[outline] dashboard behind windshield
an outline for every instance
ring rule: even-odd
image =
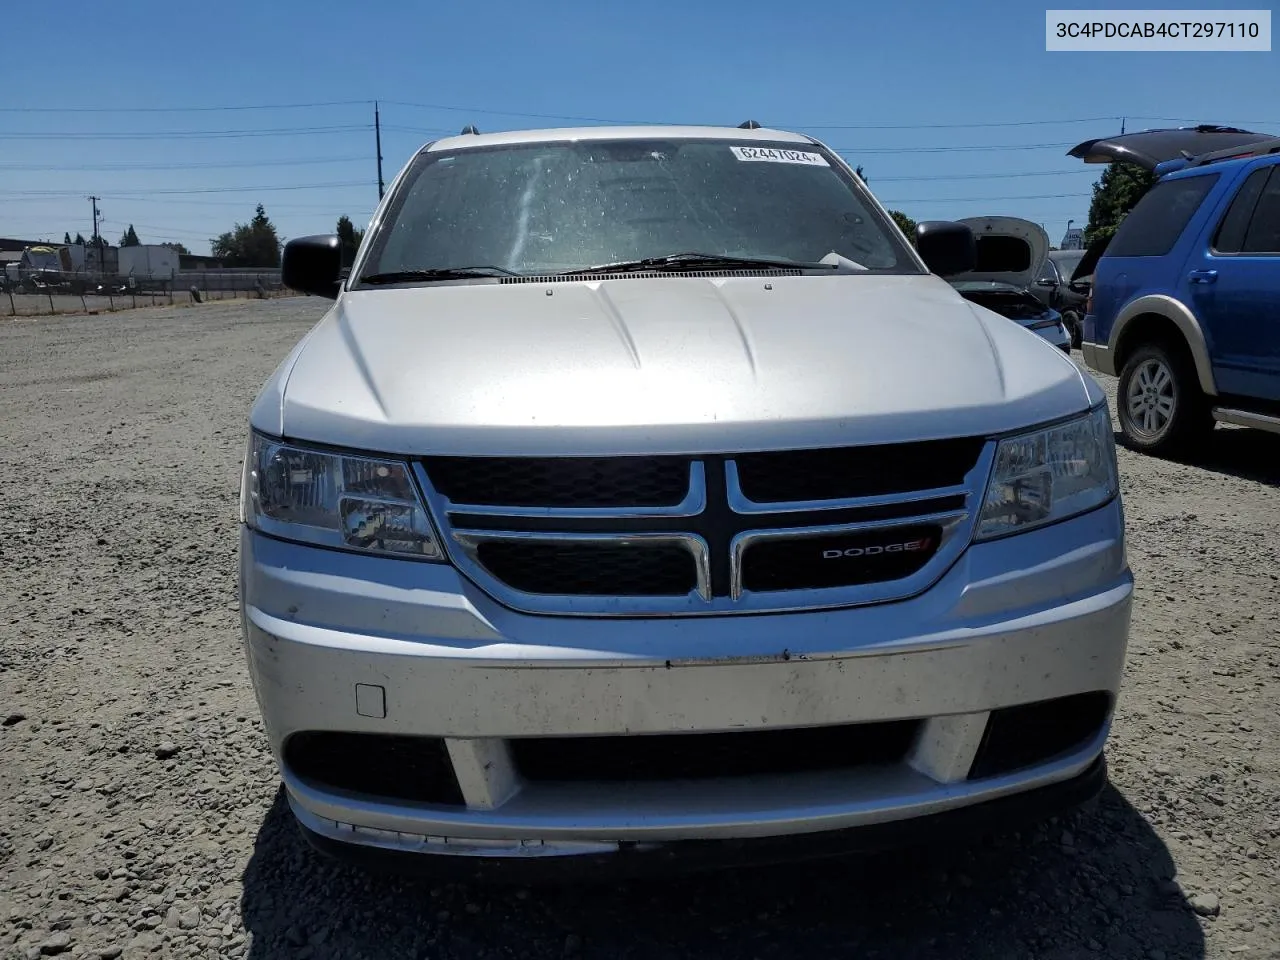
[[[922,269],[862,188],[825,150],[810,144],[690,140],[623,139],[523,144],[420,153],[404,177],[372,242],[361,275],[484,266],[524,275],[561,273],[599,265],[682,253],[813,262],[834,253],[871,273],[921,274]]]

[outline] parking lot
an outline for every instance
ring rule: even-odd
[[[1096,806],[1035,829],[899,855],[618,885],[598,882],[546,889],[489,888],[363,875],[316,858],[295,834],[268,754],[241,651],[236,597],[237,503],[247,412],[259,385],[324,308],[319,300],[229,301],[106,315],[0,319],[0,878],[0,956],[337,958],[480,957],[677,957],[1280,958],[1280,438],[1221,428],[1196,464],[1176,464],[1120,451],[1132,563],[1138,581],[1127,676],[1109,748],[1112,784]]]

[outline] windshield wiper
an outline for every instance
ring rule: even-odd
[[[835,270],[839,265],[830,263],[794,261],[785,259],[748,257],[692,252],[683,252],[669,255],[603,264],[565,271],[561,275],[645,271],[667,271],[676,272],[688,269],[722,268]]]
[[[359,280],[360,284],[382,285],[423,281],[470,279],[503,276],[519,276],[515,272],[496,266],[476,266],[472,267],[453,267],[406,270],[378,273],[362,276]]]

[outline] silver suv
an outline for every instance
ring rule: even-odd
[[[624,127],[461,135],[424,146],[396,177],[353,258],[331,236],[294,239],[284,251],[285,284],[335,303],[269,379],[253,409],[242,499],[241,578],[244,636],[257,696],[293,811],[314,844],[333,852],[436,864],[412,854],[460,855],[468,866],[669,863],[673,858],[834,853],[1062,807],[1094,795],[1106,780],[1102,751],[1121,677],[1132,597],[1110,421],[1099,385],[1039,336],[963,298],[943,279],[974,267],[974,236],[963,224],[923,223],[913,248],[842,158],[810,137],[745,125],[741,128]]]

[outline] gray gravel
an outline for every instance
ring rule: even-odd
[[[1138,594],[1128,674],[1110,750],[1113,784],[1095,807],[1033,830],[915,854],[643,883],[527,890],[470,887],[363,875],[316,858],[294,833],[265,744],[241,652],[235,598],[237,495],[247,409],[262,380],[323,309],[319,302],[294,299],[0,323],[0,519],[0,957],[406,958],[411,957],[971,957],[1280,958],[1280,453],[1277,439],[1221,429],[1203,462],[1184,466],[1121,452]]]

